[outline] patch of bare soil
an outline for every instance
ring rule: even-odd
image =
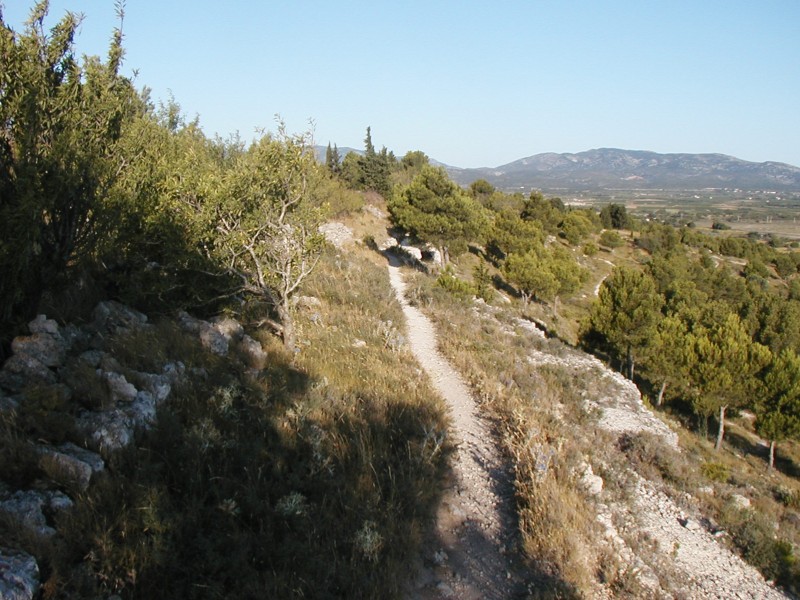
[[[452,419],[452,434],[457,442],[457,449],[447,492],[439,509],[434,527],[417,566],[415,579],[409,583],[407,598],[426,600],[438,598],[479,599],[503,599],[527,596],[527,586],[517,554],[517,536],[513,497],[513,480],[498,448],[489,423],[480,415],[467,385],[437,349],[435,328],[429,319],[405,299],[405,283],[397,261],[391,256],[389,267],[390,280],[406,317],[409,344],[413,353],[449,406]]]

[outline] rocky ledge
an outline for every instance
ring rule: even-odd
[[[168,362],[155,372],[142,372],[122,367],[110,350],[109,339],[151,327],[146,315],[113,301],[97,304],[91,322],[81,326],[69,325],[63,327],[45,315],[38,315],[28,326],[31,335],[14,338],[11,346],[13,354],[0,369],[0,419],[30,408],[25,404],[32,402],[30,391],[56,405],[67,403],[83,407],[74,417],[65,440],[55,444],[30,441],[43,477],[28,489],[13,489],[0,480],[0,518],[33,539],[56,535],[55,516],[73,506],[73,497],[88,488],[97,474],[104,471],[108,457],[135,441],[136,433],[154,426],[159,406],[168,400],[173,389],[187,376],[204,376],[200,373],[190,373],[182,362]],[[246,335],[241,325],[227,316],[203,322],[182,311],[176,321],[183,330],[197,337],[208,351],[224,357],[234,345],[240,355],[255,371],[265,365],[266,356],[259,342]],[[40,586],[38,565],[33,557],[17,549],[0,546],[0,599],[22,600],[36,597]],[[80,395],[86,393],[86,379],[91,379],[102,400],[85,401]]]

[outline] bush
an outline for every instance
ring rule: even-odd
[[[705,478],[715,482],[724,483],[728,482],[731,475],[730,468],[724,464],[716,462],[706,462],[701,467],[701,472]]]
[[[478,289],[471,283],[458,278],[449,264],[436,280],[438,286],[460,299],[467,300],[478,294]]]
[[[616,231],[610,230],[605,230],[600,236],[599,241],[600,245],[611,249],[616,248],[622,246],[624,242],[620,235]]]

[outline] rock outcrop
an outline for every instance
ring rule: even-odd
[[[0,517],[30,537],[47,538],[56,535],[55,516],[74,504],[69,495],[85,492],[98,474],[105,470],[105,458],[134,442],[139,431],[152,427],[156,420],[158,407],[168,400],[173,390],[187,375],[187,367],[179,361],[166,363],[156,372],[145,372],[125,367],[112,355],[109,340],[152,326],[145,315],[113,300],[97,304],[91,322],[82,326],[62,326],[41,314],[28,324],[30,335],[15,338],[11,345],[13,354],[0,368],[0,414],[29,409],[28,403],[34,402],[27,390],[33,389],[50,402],[71,407],[68,440],[55,443],[30,443],[38,458],[38,466],[42,479],[29,489],[12,490],[0,482]],[[224,357],[234,345],[248,368],[256,372],[266,366],[267,356],[259,342],[245,334],[242,325],[228,316],[203,322],[182,311],[177,318],[178,325],[197,338],[208,351]],[[36,597],[40,588],[38,567],[35,558],[16,549],[0,548],[0,599],[28,599]],[[86,399],[87,388],[102,398]],[[46,413],[50,408],[32,408]]]

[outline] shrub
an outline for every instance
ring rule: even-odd
[[[609,230],[605,230],[600,236],[599,241],[600,245],[609,248],[616,248],[623,245],[624,241],[617,231]]]
[[[701,472],[705,478],[715,482],[724,483],[729,481],[731,474],[730,469],[727,465],[717,462],[706,462],[701,467]]]
[[[471,283],[461,279],[456,276],[449,264],[436,280],[437,285],[460,299],[468,299],[476,295],[478,291],[475,286]]]

